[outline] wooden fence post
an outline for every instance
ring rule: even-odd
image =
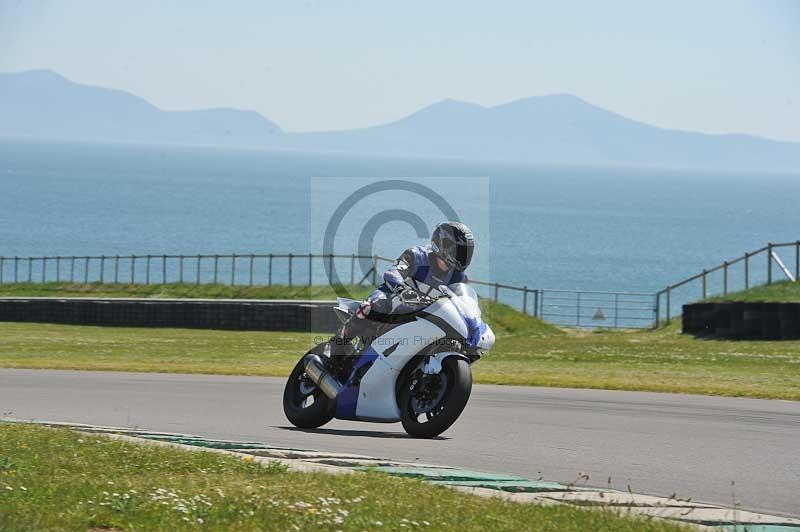
[[[660,306],[661,292],[657,292],[655,296],[655,329],[658,329],[660,325]]]
[[[135,285],[135,269],[136,257],[135,255],[131,255],[131,285]]]
[[[272,272],[273,258],[273,254],[271,253],[269,254],[268,263],[268,286],[272,287]]]
[[[772,254],[773,244],[769,242],[767,252],[767,283],[768,285],[772,284]]]
[[[702,299],[706,299],[707,297],[707,270],[703,268],[702,277]]]
[[[184,257],[181,253],[181,255],[179,255],[179,284],[183,285],[184,281]]]
[[[671,319],[671,288],[668,286],[666,289],[666,320],[668,324]]]
[[[728,262],[724,260],[723,267],[723,295],[727,297],[728,289]]]
[[[114,278],[114,283],[118,285],[119,268],[120,256],[115,254]]]
[[[795,245],[796,249],[795,273],[795,278],[796,282],[800,283],[800,240],[798,240]]]
[[[310,287],[312,284],[312,263],[313,255],[309,252],[308,259],[308,286]]]
[[[745,289],[749,289],[749,260],[750,256],[749,252],[745,252],[744,259],[745,281]]]
[[[90,257],[87,256],[83,259],[85,259],[84,270],[84,284],[88,284],[89,276],[89,263]]]
[[[165,285],[167,284],[167,257],[166,255],[162,255],[162,284]]]
[[[61,257],[57,255],[56,260],[56,278],[57,276],[56,282],[60,282],[60,267]],[[0,259],[0,265],[2,260],[3,259]],[[2,270],[1,266],[0,270]]]
[[[100,264],[101,262],[100,279],[100,283],[104,285],[104,271],[105,255],[101,255]]]
[[[232,254],[231,265],[231,286],[234,286],[235,284],[236,261],[236,259],[237,255],[234,253]]]
[[[33,259],[29,257],[28,260],[28,283],[31,283],[32,281],[32,261]]]
[[[523,289],[523,302],[522,309],[523,313],[527,315],[528,314],[527,309],[527,303],[528,289],[526,284]]]
[[[201,263],[202,255],[198,254],[196,257],[196,280],[195,282],[196,286],[199,286],[201,281]]]
[[[150,284],[150,273],[151,255],[147,255],[146,258],[146,280],[145,284],[148,285]]]
[[[74,281],[75,265],[76,257],[72,255],[71,259],[70,272],[70,282],[73,283]]]
[[[288,285],[292,287],[293,261],[293,257],[292,253],[289,253],[288,258]]]
[[[18,265],[19,257],[14,256],[14,282],[18,284]]]
[[[377,281],[377,255],[373,255],[372,270],[372,285],[375,286]]]
[[[215,286],[218,282],[218,262],[219,256],[215,254],[214,257],[214,266],[213,279],[213,283]]]
[[[248,286],[252,287],[253,286],[254,264],[254,255],[250,253],[249,260],[249,273]]]
[[[42,283],[45,283],[46,281],[47,258],[48,257],[43,257],[42,260]]]

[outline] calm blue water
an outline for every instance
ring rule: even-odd
[[[364,184],[390,178],[407,178],[438,191],[476,231],[479,245],[473,276],[538,287],[655,292],[665,285],[772,241],[793,241],[800,238],[800,176],[720,174],[655,170],[517,166],[276,152],[165,147],[1,141],[0,146],[0,254],[5,256],[90,254],[171,253],[268,253],[321,251],[326,222],[344,197]],[[405,193],[380,192],[348,212],[335,239],[337,252],[352,253],[364,224],[376,211],[400,208],[417,214],[429,224],[444,218],[437,204]],[[394,220],[378,230],[372,252],[394,257],[408,245],[422,242],[408,225]]]

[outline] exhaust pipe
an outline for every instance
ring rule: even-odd
[[[306,374],[320,389],[330,399],[335,400],[343,387],[335,377],[331,375],[323,362],[317,354],[307,354],[304,360],[304,365]]]

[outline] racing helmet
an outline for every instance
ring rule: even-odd
[[[472,232],[465,224],[458,222],[448,222],[439,223],[434,230],[431,241],[431,248],[435,254],[451,267],[460,271],[465,270],[469,265],[473,256],[474,246],[474,236]]]

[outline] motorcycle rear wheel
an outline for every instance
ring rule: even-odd
[[[283,396],[283,409],[288,421],[298,428],[317,428],[326,424],[334,417],[336,403],[324,394],[305,374],[304,358],[301,358],[290,375],[286,383]]]
[[[434,438],[449,428],[460,416],[467,404],[471,393],[472,377],[470,364],[465,360],[454,355],[445,359],[442,365],[441,377],[443,388],[437,401],[428,412],[420,412],[411,386],[415,386],[413,373],[402,387],[400,396],[401,420],[403,427],[410,436],[420,438]]]

